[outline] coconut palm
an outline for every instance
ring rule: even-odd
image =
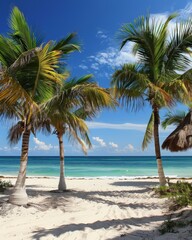
[[[20,167],[19,173],[17,179],[13,193],[10,197],[10,202],[14,204],[22,205],[26,204],[28,200],[25,188],[26,167],[28,158],[29,142],[30,135],[34,130],[33,121],[40,110],[39,105],[48,100],[54,94],[56,84],[61,84],[62,80],[66,78],[66,74],[58,73],[58,69],[63,59],[63,54],[79,49],[77,45],[72,40],[74,36],[73,34],[58,42],[49,42],[45,44],[40,44],[36,39],[34,33],[32,33],[22,13],[15,7],[11,13],[10,22],[10,30],[9,37],[0,36],[0,58],[1,66],[0,93],[0,101],[3,107],[0,109],[2,110],[1,115],[3,116],[8,113],[21,120],[22,132],[22,143]],[[4,109],[11,106],[11,112]]]
[[[51,124],[55,129],[54,133],[56,134],[59,141],[60,159],[60,178],[58,188],[58,190],[62,191],[66,190],[66,185],[64,175],[64,151],[63,136],[67,134],[69,138],[77,141],[81,145],[84,152],[86,153],[87,149],[91,147],[91,143],[88,136],[88,129],[83,119],[90,119],[94,117],[102,108],[106,107],[111,108],[109,107],[115,108],[116,103],[107,90],[99,86],[91,80],[92,75],[86,75],[76,80],[74,79],[63,82],[61,89],[57,88],[57,94],[51,99],[41,106],[41,111],[46,115],[42,118],[48,118]]]
[[[133,54],[135,54],[137,58],[136,64],[124,64],[121,69],[117,70],[114,74],[112,80],[112,87],[114,95],[127,107],[131,107],[134,111],[144,106],[145,102],[148,102],[152,109],[152,113],[147,126],[142,146],[144,150],[154,137],[155,151],[158,169],[160,185],[164,185],[166,181],[163,169],[161,155],[159,139],[159,127],[160,119],[159,110],[164,107],[171,107],[174,103],[175,100],[183,100],[185,96],[189,93],[187,89],[191,89],[191,78],[187,78],[191,73],[185,74],[185,78],[178,72],[185,72],[191,61],[189,57],[190,49],[192,45],[192,27],[191,20],[181,23],[176,23],[175,28],[171,33],[168,27],[170,21],[177,16],[174,14],[168,17],[165,22],[159,21],[149,16],[145,17],[141,17],[135,20],[134,24],[127,24],[122,27],[120,32],[120,36],[122,40],[121,49],[129,42],[133,43]]]

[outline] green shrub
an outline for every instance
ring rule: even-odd
[[[167,220],[164,222],[159,230],[159,231],[162,235],[169,232],[172,233],[177,233],[177,232],[176,228],[180,228],[188,226],[192,224],[192,221],[186,221],[172,220],[168,219],[170,220]]]
[[[4,181],[0,180],[0,192],[2,192],[6,189],[13,186],[11,182],[9,181]]]
[[[185,182],[177,181],[177,183],[169,183],[169,186],[162,186],[155,189],[155,192],[161,196],[162,197],[168,197],[172,199],[174,204],[174,206],[171,206],[175,208],[175,209],[187,206],[188,205],[192,205],[192,187],[191,183]]]

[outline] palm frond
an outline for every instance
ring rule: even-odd
[[[55,44],[53,44],[52,49],[52,51],[57,50],[62,51],[63,54],[68,54],[75,51],[80,51],[80,47],[76,40],[76,33],[72,33],[70,34],[65,38],[61,40]]]
[[[192,20],[190,19],[184,22],[177,22],[175,27],[170,35],[170,38],[167,45],[167,61],[165,67],[167,69],[176,69],[179,71],[183,71],[187,69],[187,68],[190,63],[189,49],[191,49],[192,45]]]
[[[153,136],[154,122],[154,114],[152,113],[146,129],[144,137],[142,144],[142,148],[143,150],[146,149],[148,145],[151,141]]]
[[[127,107],[131,107],[135,110],[140,109],[141,105],[142,107],[144,103],[144,97],[146,89],[147,91],[148,85],[148,79],[146,75],[140,70],[140,66],[136,64],[125,64],[121,69],[116,71],[113,75],[111,83],[111,89],[112,95],[121,101],[122,105],[124,105]]]
[[[183,121],[186,116],[186,112],[184,111],[178,111],[176,112],[169,112],[165,115],[164,119],[161,124],[164,129],[168,128],[167,127],[171,125],[175,125],[177,126]]]
[[[11,145],[14,145],[18,143],[21,138],[22,135],[24,130],[24,122],[22,121],[20,121],[17,123],[9,129],[8,136],[8,140]]]
[[[11,31],[11,36],[17,44],[21,46],[22,50],[23,51],[27,51],[36,47],[36,39],[33,33],[30,29],[26,21],[24,16],[21,12],[17,7],[14,7],[11,14],[9,22],[10,28],[12,32]]]
[[[0,61],[3,67],[9,67],[17,60],[21,53],[20,47],[17,45],[15,43],[12,39],[7,38],[1,35],[0,36]]]
[[[20,104],[23,104],[23,106],[28,107],[26,106],[32,105],[37,108],[39,107],[37,105],[30,96],[20,84],[19,82],[14,80],[13,78],[9,77],[7,73],[5,72],[1,72],[1,76],[0,85],[1,86],[0,91],[0,102],[4,104],[10,105],[14,105],[17,101],[20,101]],[[15,94],[16,93],[18,94]]]

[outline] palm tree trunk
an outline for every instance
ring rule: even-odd
[[[164,173],[163,166],[162,162],[160,149],[159,136],[159,112],[158,107],[154,106],[153,108],[154,116],[154,135],[155,151],[157,163],[158,173],[160,186],[164,186],[166,183],[166,179]]]
[[[59,142],[60,158],[60,176],[58,188],[59,191],[65,191],[67,187],[66,186],[64,174],[64,148],[63,139],[63,135],[59,134],[58,135]]]
[[[18,205],[26,205],[28,202],[28,198],[25,187],[26,173],[27,164],[28,156],[29,142],[30,134],[30,130],[26,128],[23,134],[22,141],[22,146],[20,162],[20,168],[16,183],[12,194],[10,195],[9,200],[10,203]]]

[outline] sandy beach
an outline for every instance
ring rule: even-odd
[[[113,240],[122,239],[136,240],[159,239],[192,239],[190,231],[192,230],[187,228],[182,229],[179,233],[168,233],[161,236],[158,230],[163,222],[171,216],[173,212],[168,211],[169,200],[159,198],[153,194],[152,188],[158,185],[157,179],[141,179],[137,180],[123,179],[67,179],[68,191],[61,193],[55,192],[58,182],[58,178],[27,178],[26,186],[29,197],[29,202],[28,206],[24,207],[15,206],[8,203],[7,202],[11,189],[0,195],[0,211],[1,233],[1,239],[7,239],[9,240],[16,239],[20,240],[25,239],[54,240],[52,239],[73,240],[99,240],[109,239]],[[191,210],[185,209],[186,212],[191,214]],[[15,179],[11,178],[13,184]],[[8,178],[3,179],[8,181]]]

